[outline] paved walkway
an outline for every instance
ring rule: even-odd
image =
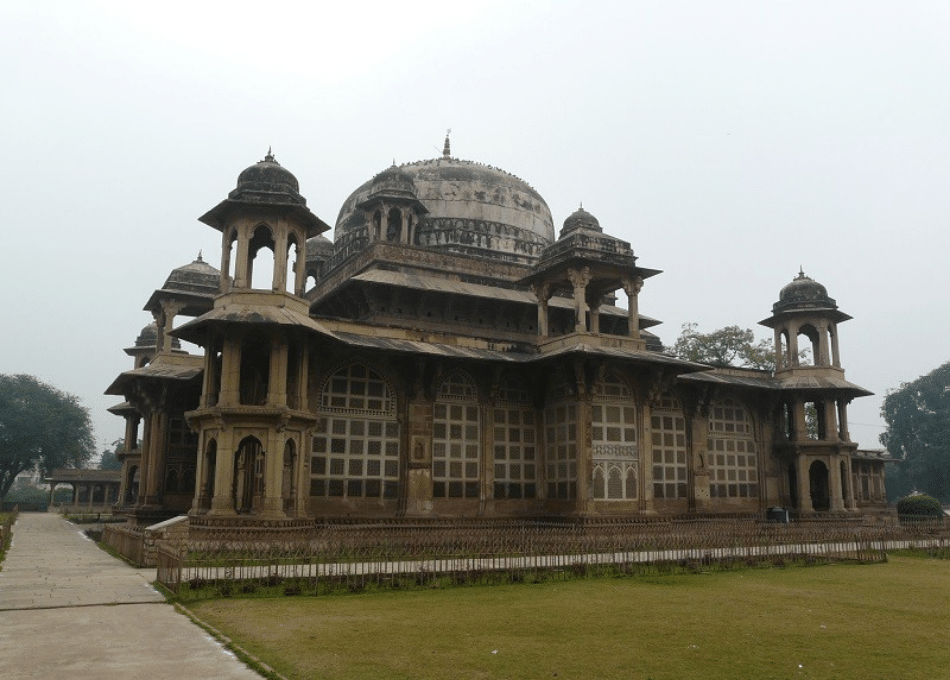
[[[171,606],[148,584],[155,576],[154,570],[137,570],[103,552],[75,526],[55,514],[22,513],[15,526],[12,546],[0,568],[0,679],[15,680],[41,678],[45,680],[100,680],[104,678],[142,677],[154,680],[260,680],[260,676],[246,667],[197,626]]]

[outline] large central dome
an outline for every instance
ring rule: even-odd
[[[549,208],[542,197],[524,181],[497,168],[445,156],[437,159],[406,164],[398,167],[402,191],[415,189],[415,198],[429,211],[422,218],[414,235],[414,244],[460,253],[477,255],[529,264],[536,261],[542,249],[555,241],[553,222]],[[347,240],[347,236],[367,228],[370,219],[359,206],[384,185],[391,183],[387,174],[386,182],[367,181],[348,197],[341,209],[337,220],[334,240],[339,243]],[[394,168],[383,172],[395,175]]]

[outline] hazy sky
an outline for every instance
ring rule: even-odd
[[[947,362],[948,222],[950,207],[950,2],[803,1],[435,2],[160,2],[32,0],[0,5],[0,127],[5,160],[0,166],[1,373],[31,373],[76,395],[91,409],[100,443],[120,438],[124,424],[104,410],[119,400],[101,393],[133,361],[122,352],[151,319],[141,308],[172,269],[192,261],[200,250],[214,267],[220,264],[219,233],[196,220],[232,190],[238,173],[273,148],[278,161],[295,174],[312,210],[331,225],[349,192],[390,164],[439,156],[447,127],[452,129],[452,155],[502,168],[530,182],[549,203],[557,228],[581,201],[609,233],[630,241],[643,266],[664,270],[641,291],[640,312],[665,322],[655,330],[671,345],[684,322],[696,321],[704,332],[734,323],[771,337],[758,323],[802,265],[854,319],[839,330],[846,378],[877,393],[851,404],[851,433],[863,446],[875,447],[883,425],[878,414],[884,393]]]

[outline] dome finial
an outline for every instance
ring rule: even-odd
[[[268,151],[266,156],[265,157],[264,161],[267,162],[276,162],[274,157],[272,153],[272,147],[269,145]]]
[[[196,262],[203,262],[202,254],[202,250],[199,250],[198,256],[197,257]]]
[[[804,273],[802,265],[800,263],[800,270],[797,278],[800,280],[803,279],[807,278],[805,274]]]
[[[451,158],[450,141],[450,137],[451,129],[448,129],[446,134],[443,151],[443,158],[447,159]]]

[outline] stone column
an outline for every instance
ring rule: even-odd
[[[807,425],[805,415],[805,409],[803,401],[797,396],[793,396],[788,403],[792,411],[793,423],[792,441],[800,441],[808,439]]]
[[[294,242],[294,286],[293,291],[296,296],[301,297],[305,294],[306,288],[306,234],[303,232],[296,235],[297,237]]]
[[[822,411],[824,418],[824,428],[827,440],[835,441],[839,439],[839,431],[837,426],[835,409],[834,406],[835,402],[829,401],[824,401]]]
[[[774,346],[775,366],[776,370],[780,370],[783,368],[785,359],[782,352],[782,341],[781,343],[782,335],[780,327],[774,327]]]
[[[309,378],[309,342],[304,342],[301,346],[299,353],[300,360],[298,385],[299,393],[298,398],[299,410],[304,411],[309,411],[309,405],[308,398],[309,390],[308,386]],[[301,454],[297,457],[304,457]]]
[[[829,325],[831,337],[832,361],[833,365],[837,367],[841,367],[840,359],[838,337],[836,324],[831,324]]]
[[[229,282],[228,278],[230,269],[230,242],[229,238],[231,230],[227,227],[222,229],[222,249],[220,277],[219,292],[224,293],[228,292]]]
[[[155,349],[156,355],[163,353],[168,342],[166,338],[166,315],[164,309],[160,309],[159,311],[153,311],[153,319],[156,329],[156,340]]]
[[[847,418],[847,402],[845,399],[841,399],[836,402],[838,413],[839,440],[847,442],[850,441],[850,437]]]
[[[587,313],[586,300],[586,287],[590,280],[589,268],[585,267],[584,270],[574,269],[569,270],[568,277],[574,289],[575,327],[575,332],[579,333],[583,333],[587,330],[586,311]]]
[[[810,514],[814,513],[810,492],[810,478],[807,458],[799,454],[796,460],[796,468],[798,476],[798,503],[799,511],[804,514]]]
[[[286,288],[288,265],[288,242],[286,229],[279,228],[275,229],[274,248],[274,258],[271,289],[274,291],[281,291],[286,292]]]
[[[286,338],[271,337],[271,344],[268,392],[266,401],[268,405],[286,406],[287,402],[287,357],[288,349]]]
[[[632,279],[625,280],[623,284],[624,291],[628,298],[628,335],[633,338],[640,339],[639,323],[638,300],[638,296],[643,284],[643,278],[639,276]]]
[[[400,210],[400,242],[404,244],[408,244],[409,235],[408,226],[409,228],[406,210]]]
[[[160,318],[158,335],[161,340],[161,347],[156,351],[168,353],[172,351],[172,345],[171,332],[174,327],[174,320],[183,307],[182,303],[176,303],[169,301],[163,301],[161,304],[162,312]]]
[[[232,493],[234,478],[234,450],[235,444],[233,430],[228,429],[220,431],[217,446],[214,487],[214,493],[211,503],[211,508],[208,514],[222,516],[235,515]]]
[[[225,337],[222,352],[222,363],[220,381],[219,406],[234,406],[239,404],[240,396],[241,338]]]
[[[282,492],[283,484],[283,470],[284,448],[282,444],[283,437],[280,433],[270,432],[266,444],[267,448],[264,452],[264,495],[262,500],[261,515],[267,517],[284,517]]]
[[[593,334],[599,334],[600,332],[599,324],[600,312],[599,313],[600,303],[587,303],[590,311],[590,332]]]
[[[819,341],[818,343],[820,358],[816,358],[815,364],[817,365],[826,366],[831,365],[830,352],[829,333],[827,321],[820,323],[818,328],[819,336]]]
[[[788,334],[789,367],[797,366],[799,363],[798,334],[798,328],[790,325],[787,330]]]
[[[157,411],[148,416],[150,421],[149,462],[144,482],[145,484],[144,505],[159,505],[161,501],[160,491],[164,474],[165,452],[164,448],[167,418],[163,412]]]
[[[830,508],[832,512],[843,512],[845,508],[843,496],[843,488],[841,476],[841,466],[837,456],[833,456],[829,466],[829,484]]]
[[[201,406],[208,407],[215,405],[218,400],[218,395],[211,393],[215,384],[215,374],[217,370],[215,359],[216,350],[216,341],[212,340],[209,345],[205,350],[204,361],[204,372],[202,378],[202,389]],[[218,384],[221,384],[219,379]]]
[[[235,272],[233,284],[235,288],[249,288],[251,284],[249,273],[250,256],[249,252],[250,246],[250,235],[247,233],[249,228],[247,225],[242,225],[238,230]]]
[[[204,502],[205,496],[205,489],[207,473],[206,448],[206,443],[203,437],[199,437],[199,441],[197,449],[195,472],[195,489],[190,512],[189,514],[196,514],[201,508]]]
[[[549,337],[549,300],[551,296],[551,288],[549,284],[536,284],[534,287],[534,292],[538,300],[538,334],[542,339]]]

